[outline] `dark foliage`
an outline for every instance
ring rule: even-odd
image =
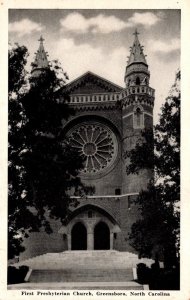
[[[126,153],[126,157],[130,158],[130,163],[127,169],[127,173],[137,173],[143,169],[154,170],[155,179],[149,182],[148,188],[140,193],[136,203],[138,206],[141,214],[141,218],[133,224],[130,236],[129,236],[131,245],[137,250],[142,257],[151,257],[153,253],[159,253],[159,259],[164,259],[165,267],[170,267],[178,264],[179,256],[179,223],[180,219],[178,205],[180,197],[180,89],[179,85],[180,79],[180,72],[177,72],[175,83],[172,87],[170,94],[162,108],[159,122],[154,129],[154,136],[149,129],[144,131],[141,138],[134,149]]]
[[[26,81],[26,74],[25,67],[28,54],[27,49],[23,46],[16,45],[9,50],[9,195],[8,216],[9,222],[8,226],[9,230],[8,235],[9,258],[12,258],[24,250],[22,243],[24,238],[28,237],[30,231],[38,231],[42,225],[48,233],[52,233],[48,219],[49,215],[55,218],[64,219],[69,209],[69,196],[72,190],[76,190],[81,193],[85,191],[77,175],[83,163],[82,159],[76,151],[71,148],[63,131],[63,120],[67,120],[69,116],[73,113],[66,103],[69,97],[64,91],[64,80],[58,78],[57,73],[60,69],[59,65],[55,65],[54,68],[48,68],[36,77],[30,77],[29,82]]]
[[[24,265],[17,268],[13,266],[9,266],[8,269],[8,274],[7,272],[8,279],[7,277],[8,284],[16,284],[25,282],[25,280],[24,280],[29,270],[29,267]]]
[[[137,279],[138,283],[143,284],[148,284],[150,290],[179,290],[180,288],[180,282],[179,269],[177,265],[176,268],[170,269],[162,269],[160,268],[158,263],[151,264],[151,268],[147,267],[145,264],[141,263],[137,265]]]
[[[150,280],[150,270],[144,263],[140,263],[138,264],[137,265],[137,274],[138,282],[141,284],[149,284]]]

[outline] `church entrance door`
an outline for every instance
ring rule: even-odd
[[[74,250],[87,250],[87,232],[86,228],[82,223],[78,222],[73,227],[71,233],[71,249]]]
[[[104,222],[100,222],[95,226],[94,233],[94,250],[106,250],[110,249],[110,231],[108,226]]]

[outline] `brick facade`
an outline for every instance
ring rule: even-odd
[[[69,104],[75,111],[75,115],[70,118],[67,122],[63,121],[63,131],[65,131],[74,147],[78,147],[86,158],[83,172],[81,172],[81,179],[87,185],[94,186],[95,190],[95,194],[82,199],[78,199],[79,204],[74,210],[66,224],[62,224],[58,221],[51,220],[53,229],[53,233],[49,235],[43,232],[37,233],[32,233],[29,238],[25,241],[26,247],[26,251],[20,256],[23,258],[34,256],[49,252],[57,252],[72,249],[73,237],[74,233],[73,229],[79,222],[87,229],[87,249],[94,249],[95,242],[95,237],[94,233],[98,223],[104,223],[110,231],[109,244],[109,248],[121,251],[132,251],[129,243],[128,236],[131,226],[139,217],[139,212],[133,201],[141,190],[146,188],[148,182],[152,174],[146,170],[141,171],[138,175],[131,174],[127,176],[126,167],[129,162],[125,157],[125,153],[135,147],[136,143],[141,136],[142,129],[147,128],[152,128],[153,120],[154,90],[149,87],[149,81],[150,75],[146,61],[139,42],[136,35],[126,70],[125,78],[126,88],[120,87],[90,72],[85,73],[84,75],[67,85],[67,90],[70,95],[70,100]]]

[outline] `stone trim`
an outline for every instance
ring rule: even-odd
[[[107,195],[103,196],[99,195],[100,196],[96,195],[98,196],[87,196],[85,197],[86,199],[90,198],[88,199],[98,198],[102,199],[103,198],[116,198],[116,199],[124,197],[129,196],[139,195],[139,193],[135,193],[137,192],[133,193],[130,193],[118,195]],[[79,196],[73,196],[70,198],[77,199],[81,199],[81,197]]]
[[[80,104],[87,103],[99,103],[104,102],[102,103],[109,102],[114,102],[120,99],[120,92],[111,92],[107,93],[101,93],[85,94],[80,94],[72,95],[71,93],[70,100],[67,100],[66,103],[71,104],[77,104],[82,103]]]
[[[117,107],[117,103],[116,101],[112,101],[112,103],[106,102],[108,103],[102,103],[99,105],[95,104],[97,103],[87,104],[82,104],[84,105],[78,104],[79,105],[74,104],[72,105],[75,110],[78,111],[93,111],[110,110],[110,109],[115,110]]]

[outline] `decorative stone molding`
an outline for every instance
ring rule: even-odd
[[[69,102],[67,99],[66,103],[70,104],[74,104],[91,103],[97,103],[104,102],[102,103],[109,102],[114,102],[118,100],[119,100],[120,96],[120,92],[116,92],[118,93],[105,93],[99,94],[101,93],[95,94],[91,94],[83,95],[77,94],[79,95],[73,95],[71,94]]]

